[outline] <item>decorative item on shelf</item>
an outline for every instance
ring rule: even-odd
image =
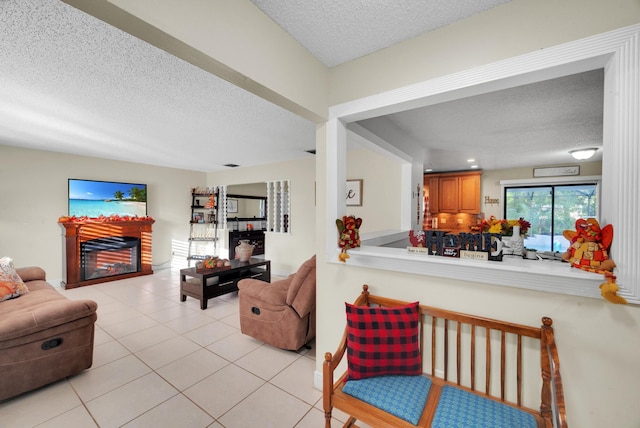
[[[420,230],[416,231],[412,230],[409,233],[409,240],[412,247],[425,247],[426,238],[424,230]]]
[[[348,249],[360,247],[361,242],[359,235],[359,229],[363,220],[352,215],[350,216],[343,216],[342,219],[337,219],[336,223],[339,234],[339,238],[338,242],[341,252],[339,255],[339,260],[344,263],[350,257],[347,253]]]
[[[526,248],[524,248],[523,251],[523,258],[531,260],[538,260],[538,256],[537,251],[536,249]]]
[[[606,281],[600,285],[601,294],[607,301],[617,304],[627,304],[626,299],[617,295],[618,287],[613,270],[616,265],[608,256],[608,250],[613,239],[613,226],[609,224],[601,228],[596,218],[580,219],[575,222],[575,230],[563,230],[563,236],[570,241],[570,245],[562,257],[566,261],[573,267],[587,271],[601,274],[605,276]]]
[[[241,262],[245,262],[249,261],[255,247],[254,245],[250,244],[250,240],[239,240],[240,244],[235,248],[235,254],[237,259]]]
[[[459,258],[469,260],[479,260],[502,261],[503,257],[503,242],[502,235],[495,233],[484,232],[480,233],[476,232],[468,233],[469,232],[451,233],[440,230],[411,230],[409,233],[409,241],[411,245],[407,248],[409,253]]]
[[[521,217],[516,220],[498,219],[494,216],[490,216],[489,219],[485,219],[478,225],[471,226],[471,231],[494,233],[512,237],[514,225],[519,227],[519,233],[522,237],[526,236],[528,231],[532,224]]]
[[[509,254],[522,256],[524,245],[524,239],[531,225],[528,221],[521,217],[517,220],[499,219],[492,215],[488,220],[486,219],[479,224],[471,227],[470,229],[475,232],[490,233],[497,234],[511,238],[503,240],[503,252],[505,255]]]
[[[195,223],[203,223],[204,221],[204,214],[201,212],[193,212],[192,217],[192,222]]]
[[[520,233],[520,225],[514,225],[512,229],[512,235],[508,242],[508,247],[513,255],[517,255],[522,256],[524,247],[524,240]]]
[[[191,193],[193,194],[204,195],[208,195],[212,194],[216,192],[217,188],[216,186],[212,186],[210,187],[197,187],[191,188]]]
[[[215,194],[213,194],[209,196],[207,204],[206,203],[205,208],[209,208],[211,209],[215,208],[216,204],[215,198]]]

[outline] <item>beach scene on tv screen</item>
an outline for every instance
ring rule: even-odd
[[[146,200],[146,185],[125,183],[81,180],[71,180],[69,182],[69,215],[80,217],[84,216],[93,217],[118,215],[123,216],[136,216],[143,217],[147,215]]]

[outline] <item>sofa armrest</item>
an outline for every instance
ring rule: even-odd
[[[16,272],[24,282],[39,280],[46,281],[46,275],[45,271],[41,268],[36,266],[31,266],[29,267],[23,267],[14,269]]]

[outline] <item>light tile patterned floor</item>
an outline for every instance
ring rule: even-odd
[[[237,292],[210,300],[206,311],[200,310],[198,301],[188,297],[186,302],[179,302],[178,271],[166,269],[150,275],[68,290],[58,290],[70,299],[90,298],[99,304],[94,350],[94,364],[88,371],[0,403],[0,425],[4,428],[47,427],[239,427],[307,428],[324,426],[321,392],[313,387],[316,349],[284,352],[240,333]],[[344,419],[344,415],[337,414],[333,426],[343,426],[337,419]]]

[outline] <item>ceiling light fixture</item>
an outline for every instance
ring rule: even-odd
[[[475,159],[471,158],[466,160],[468,161],[466,162],[470,163],[475,162]]]
[[[473,169],[475,169],[479,168],[479,166],[475,164],[473,165],[471,165],[472,170]]]
[[[429,168],[425,169],[425,172],[431,172],[434,170],[432,168]]]
[[[572,156],[574,158],[578,160],[585,160],[591,158],[595,153],[598,149],[599,148],[586,148],[582,149],[578,149],[569,151],[569,152]]]

